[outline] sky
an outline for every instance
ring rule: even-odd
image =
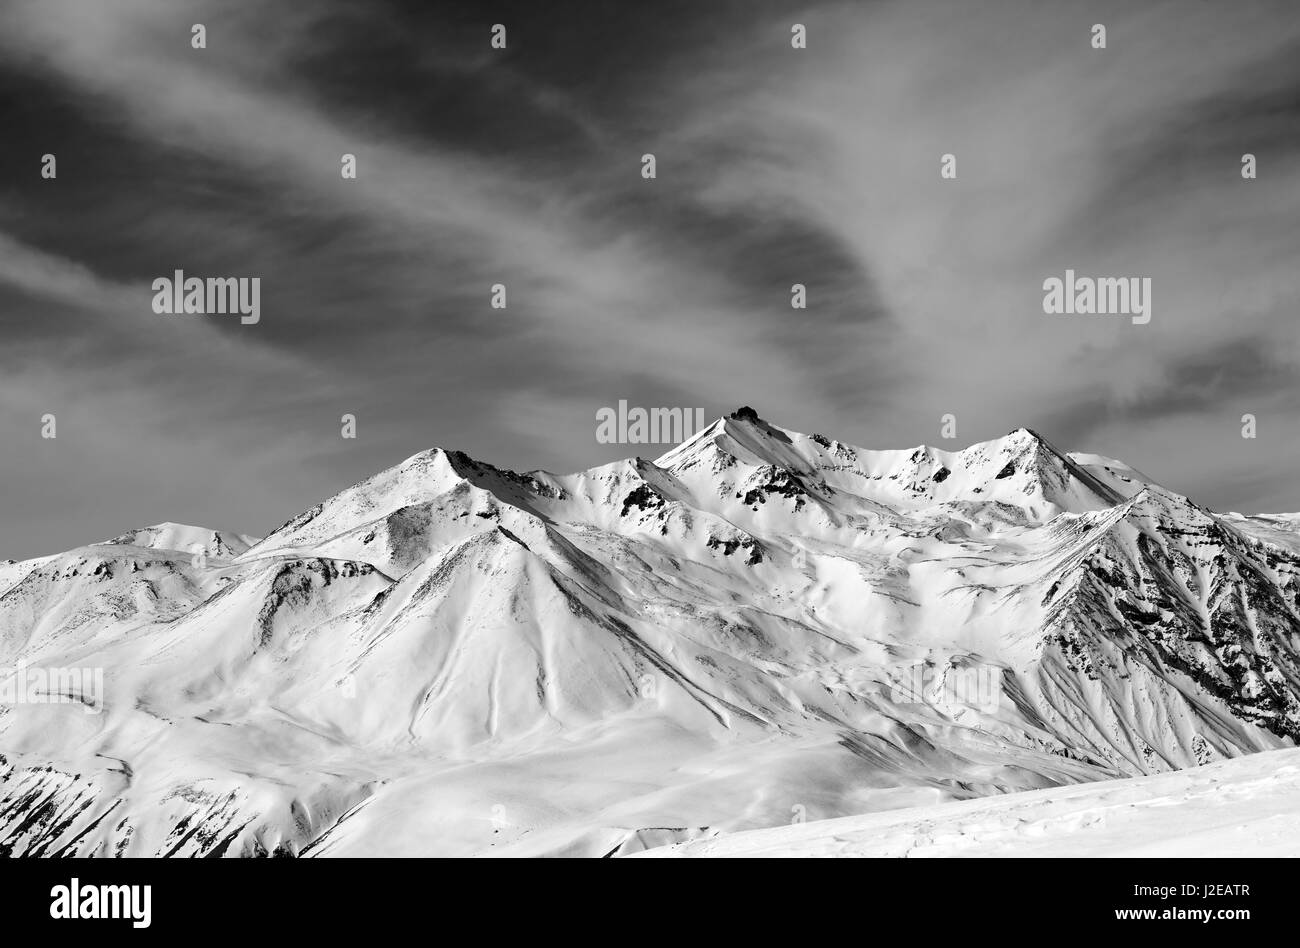
[[[599,444],[596,411],[609,405],[702,408],[709,419],[749,404],[772,423],[871,448],[966,445],[1030,426],[1062,449],[1116,456],[1193,500],[1220,510],[1300,511],[1300,9],[1293,0],[1233,2],[853,2],[466,3],[208,0],[4,0],[0,23],[0,557],[36,557],[167,520],[262,535],[336,491],[434,445],[505,467],[567,472],[668,446]],[[154,313],[152,282],[179,269],[191,276],[260,278],[261,320]],[[1152,279],[1151,320],[1043,313],[1043,280],[1077,274]],[[956,415],[956,441],[940,440],[943,415]],[[807,309],[791,308],[792,284],[807,286]],[[1257,179],[1241,177],[1242,154],[1256,155]],[[341,176],[341,155],[356,155],[356,179]],[[791,47],[794,23],[806,27],[807,48]],[[341,437],[343,414],[356,416],[356,438]],[[942,155],[955,156],[956,178],[940,176]],[[1242,438],[1244,413],[1255,415],[1257,438]],[[206,48],[192,47],[192,25],[206,27]],[[43,155],[56,156],[56,178],[42,177]],[[496,283],[507,288],[505,309],[490,305]],[[1095,23],[1106,25],[1106,49],[1093,48]],[[642,177],[642,155],[655,155],[655,178]],[[494,24],[505,26],[506,48],[491,46]],[[57,437],[42,438],[43,417],[53,414]]]

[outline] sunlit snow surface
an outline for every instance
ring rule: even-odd
[[[59,554],[0,566],[0,677],[29,668],[99,670],[104,694],[70,678],[53,687],[60,703],[0,703],[0,853],[44,855],[614,855],[751,830],[1044,789],[1065,800],[1077,784],[1208,766],[1169,779],[1196,779],[1217,761],[1293,746],[1300,731],[1300,517],[1216,515],[1113,459],[1064,454],[1027,429],[961,450],[870,451],[777,427],[742,409],[654,460],[632,459],[569,475],[506,472],[453,451],[425,451],[309,509],[262,539],[166,523]]]
[[[1046,790],[737,833],[650,850],[646,856],[705,857],[1133,857],[1294,857],[1300,855],[1300,750],[1286,750],[1260,754],[1173,773]]]

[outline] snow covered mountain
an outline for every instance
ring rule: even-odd
[[[262,539],[165,523],[54,556],[0,565],[0,789],[0,853],[48,855],[318,855],[623,854],[713,834],[1177,770],[1296,744],[1300,725],[1300,517],[1215,515],[1116,460],[1061,452],[1029,429],[961,450],[872,451],[779,428],[745,407],[654,460],[636,458],[569,475],[513,473],[441,448],[419,454],[312,507]]]

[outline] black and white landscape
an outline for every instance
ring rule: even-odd
[[[1197,822],[1275,817],[1267,807],[1293,798],[1300,727],[1300,515],[1215,514],[1115,459],[1062,452],[1027,428],[962,450],[865,450],[824,435],[791,432],[742,407],[655,460],[635,458],[572,474],[513,473],[455,451],[424,451],[306,510],[262,539],[170,523],[0,569],[0,659],[7,666],[103,669],[103,695],[67,689],[62,702],[10,706],[1,718],[0,843],[6,852],[48,855],[610,855],[808,821],[799,833],[729,839],[725,851],[811,847],[822,839],[813,821],[889,810],[889,823],[960,819],[955,801],[1069,786],[1070,791],[1004,799],[1026,844],[1110,850],[1258,849],[1257,833],[1196,839]],[[1227,789],[1206,802],[1192,792],[1199,777],[1123,780],[1215,764]],[[987,815],[960,830],[964,846],[1006,844],[1007,821]],[[1270,823],[1272,848],[1300,852],[1300,831],[1287,803],[1286,835]],[[907,828],[909,850],[942,833]],[[892,852],[898,841],[871,835],[868,851]],[[1148,793],[1159,805],[1131,815]]]
[[[586,0],[0,0],[0,854],[18,856],[1300,855],[1300,63],[1297,0],[661,0],[639,3]]]

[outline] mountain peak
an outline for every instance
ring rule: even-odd
[[[237,556],[258,542],[258,538],[227,531],[198,526],[165,521],[148,526],[134,529],[98,545],[107,546],[131,546],[162,550],[192,552],[197,547],[212,555],[223,556]]]
[[[0,661],[102,667],[109,691],[3,719],[6,745],[22,745],[26,765],[0,758],[0,786],[16,810],[38,797],[70,815],[60,826],[0,826],[0,848],[12,853],[254,855],[275,839],[289,852],[337,855],[392,839],[411,852],[503,854],[514,844],[556,854],[610,854],[625,830],[608,837],[612,807],[634,827],[734,827],[763,820],[762,811],[733,805],[737,795],[776,802],[770,820],[785,822],[790,800],[812,800],[825,817],[899,803],[905,793],[931,803],[936,785],[987,795],[1196,764],[1300,739],[1300,619],[1293,608],[1300,547],[1290,520],[1217,528],[1212,514],[1100,455],[1065,456],[1029,427],[957,451],[927,446],[877,451],[778,427],[742,405],[655,461],[625,458],[572,474],[514,473],[456,451],[428,450],[322,501],[237,558],[234,535],[164,522],[99,546],[0,568]],[[110,728],[82,717],[88,699],[103,705]],[[500,826],[481,818],[482,800],[502,800]],[[891,775],[884,796],[862,795],[880,772]],[[191,543],[205,547],[213,569],[189,561]],[[633,794],[607,773],[632,774],[643,789]],[[684,779],[683,748],[699,762]],[[119,760],[140,778],[120,780]],[[570,815],[553,824],[556,800]],[[170,552],[140,556],[143,543]]]
[[[1050,441],[1035,430],[1027,427],[1022,426],[1015,428],[997,441],[1004,444],[1021,446],[1026,449],[1045,449],[1054,454],[1063,454],[1052,445]]]

